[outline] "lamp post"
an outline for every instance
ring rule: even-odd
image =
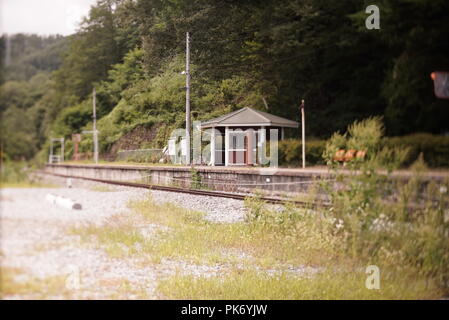
[[[300,107],[302,124],[302,167],[304,170],[306,166],[305,147],[305,102],[303,99]]]
[[[191,164],[191,160],[190,149],[191,145],[190,128],[190,121],[191,123],[190,116],[190,40],[189,31],[186,34],[186,71],[185,69],[186,77],[186,129],[185,133],[186,149],[186,163],[187,165]]]
[[[93,89],[93,130],[94,150],[94,161],[97,165],[98,163],[98,132],[96,128],[96,92],[94,87]]]

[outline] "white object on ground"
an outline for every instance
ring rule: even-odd
[[[68,198],[51,194],[47,194],[46,199],[49,202],[53,204],[61,206],[66,208],[71,209],[81,210],[82,208],[81,204],[77,203],[74,201]]]

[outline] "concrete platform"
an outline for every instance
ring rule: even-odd
[[[209,189],[233,192],[253,192],[257,189],[271,195],[302,194],[307,193],[312,185],[319,180],[333,180],[333,172],[326,167],[313,167],[305,169],[287,168],[234,167],[220,167],[194,166],[201,182],[201,186]],[[48,164],[45,169],[47,172],[65,175],[110,180],[140,182],[152,184],[191,187],[192,175],[190,166],[177,166],[109,164],[70,164]],[[435,180],[441,182],[449,179],[449,171],[429,171],[424,174],[426,180]],[[393,177],[407,180],[413,173],[406,170],[393,172]]]
[[[253,192],[257,189],[271,195],[277,195],[289,193],[305,192],[316,180],[330,179],[331,175],[326,168],[312,168],[304,170],[240,167],[217,167],[195,166],[201,181],[201,186],[209,189],[233,192]],[[45,171],[51,173],[108,180],[141,182],[153,184],[190,187],[192,179],[191,166],[166,166],[99,164],[47,164]]]

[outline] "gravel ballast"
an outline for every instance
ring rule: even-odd
[[[145,264],[137,258],[113,258],[104,251],[93,244],[90,246],[83,243],[79,236],[70,232],[70,228],[78,228],[92,224],[99,225],[105,224],[113,216],[129,216],[133,214],[128,207],[129,200],[144,200],[151,194],[153,200],[160,203],[171,202],[183,207],[205,212],[208,220],[218,223],[228,223],[242,220],[244,216],[244,209],[242,201],[176,193],[108,185],[90,182],[82,185],[73,182],[73,188],[49,188],[1,189],[0,206],[1,238],[0,267],[20,270],[21,274],[15,280],[25,282],[31,279],[45,279],[56,276],[70,277],[75,270],[81,278],[79,290],[71,291],[70,298],[107,299],[113,297],[124,299],[135,299],[134,291],[144,292],[146,298],[159,298],[155,290],[156,281],[179,272],[196,276],[210,276],[216,274],[223,266],[213,266],[193,265],[185,262],[165,259],[158,264]],[[82,205],[82,210],[73,210],[58,206],[45,200],[49,193],[71,199]],[[117,291],[117,283],[129,282],[130,289],[125,292]],[[15,295],[3,298],[10,299],[36,298],[35,296]],[[66,296],[51,295],[50,299],[66,298]],[[143,230],[150,229],[155,226],[147,225]]]
[[[186,261],[170,259],[166,257],[152,263],[148,256],[136,254],[114,257],[94,240],[86,242],[74,229],[81,229],[93,225],[99,226],[124,222],[134,227],[147,241],[157,241],[157,230],[170,232],[169,228],[146,222],[142,216],[130,209],[128,205],[130,201],[146,200],[150,196],[156,203],[173,203],[178,206],[206,213],[204,218],[213,223],[233,223],[243,221],[245,216],[244,202],[239,200],[112,185],[78,179],[73,179],[67,188],[67,179],[58,177],[46,177],[45,182],[61,186],[57,188],[46,188],[0,189],[0,268],[6,270],[20,270],[19,274],[14,275],[14,282],[28,283],[40,279],[47,283],[51,277],[60,277],[69,281],[75,274],[80,280],[77,288],[68,288],[63,292],[44,294],[45,299],[137,299],[143,297],[147,299],[164,299],[156,290],[158,281],[165,279],[174,275],[191,275],[195,277],[220,277],[233,267],[226,262],[214,264],[194,264]],[[59,206],[45,198],[49,194],[65,197],[81,204],[82,210],[74,210]],[[225,253],[226,256],[235,257],[240,261],[239,268],[246,268],[245,264],[252,261],[252,256],[240,251]],[[37,293],[16,293],[2,296],[6,299],[28,299],[43,298]],[[300,276],[314,273],[302,268],[291,268],[291,272]],[[275,275],[277,270],[256,270]]]
[[[205,219],[212,222],[223,223],[231,223],[243,221],[245,216],[245,209],[244,202],[240,200],[225,198],[205,196],[155,190],[147,190],[140,188],[136,188],[99,183],[87,180],[77,179],[70,179],[71,185],[77,188],[102,188],[113,191],[118,192],[124,191],[129,192],[134,192],[137,194],[151,195],[154,201],[158,203],[172,203],[178,206],[207,213]],[[67,185],[67,178],[63,178],[49,175],[44,175],[45,180],[64,186]],[[71,199],[76,201],[80,199]]]

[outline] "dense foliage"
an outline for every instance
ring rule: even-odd
[[[9,65],[2,69],[3,80],[0,107],[4,132],[14,131],[15,137],[2,133],[2,143],[9,158],[32,157],[36,152],[47,148],[46,139],[51,136],[65,136],[68,140],[71,134],[92,128],[91,93],[94,86],[97,90],[101,152],[108,152],[117,140],[137,127],[158,125],[158,134],[153,144],[160,147],[171,128],[183,126],[184,113],[184,80],[185,34],[188,30],[191,34],[192,88],[192,118],[202,120],[246,106],[263,109],[275,114],[299,121],[298,105],[301,98],[306,99],[308,136],[327,139],[333,132],[343,129],[355,120],[383,114],[388,135],[399,135],[417,132],[440,134],[449,131],[449,102],[434,97],[429,73],[436,70],[449,70],[449,3],[444,0],[375,0],[381,11],[381,30],[366,30],[365,25],[367,0],[328,1],[324,0],[241,1],[183,0],[99,0],[82,23],[78,32],[69,38],[52,37],[46,38],[18,35],[9,39],[3,36],[1,46],[4,54],[8,43],[17,43],[14,47],[19,62],[3,61]],[[81,151],[91,149],[91,138],[85,135]],[[290,131],[290,137],[295,138],[300,132]],[[23,50],[19,45],[20,41],[27,43]]]

